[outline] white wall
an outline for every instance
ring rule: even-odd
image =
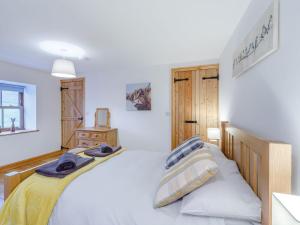
[[[86,76],[86,126],[92,126],[94,122],[94,112],[97,107],[109,107],[111,114],[111,126],[119,129],[119,140],[121,145],[131,149],[142,149],[154,151],[169,151],[171,148],[171,104],[171,68],[182,66],[198,65],[216,63],[216,60],[178,65],[168,65],[154,66],[141,68],[121,70],[120,69]],[[126,84],[141,82],[151,82],[152,92],[152,111],[126,111]]]
[[[275,53],[235,80],[231,78],[232,74],[232,62],[233,52],[257,21],[271,2],[271,0],[252,0],[248,10],[241,21],[224,51],[220,59],[220,116],[222,120],[227,120],[240,127],[256,133],[261,136],[272,139],[293,144],[293,192],[300,194],[300,103],[299,99],[300,95],[300,77],[299,73],[300,51],[300,30],[297,24],[300,19],[299,8],[300,10],[300,1],[290,0],[281,0],[280,25],[280,49]]]
[[[0,136],[0,166],[53,151],[60,149],[60,99],[59,82],[57,79],[53,78],[47,73],[18,66],[11,64],[0,62],[0,80],[5,80],[36,85],[37,91],[37,103],[36,101],[37,109],[37,128],[41,131],[30,133],[19,134],[8,136]]]

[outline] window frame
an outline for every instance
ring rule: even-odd
[[[0,83],[0,115],[2,120],[0,121],[2,122],[0,125],[0,132],[6,132],[11,130],[11,128],[10,127],[6,128],[3,127],[4,123],[4,109],[19,109],[20,113],[20,126],[15,128],[17,129],[15,130],[25,130],[25,126],[24,119],[25,121],[24,114],[24,87],[22,86],[10,84],[2,83]],[[2,106],[2,100],[3,102],[2,95],[2,91],[10,91],[17,92],[18,94],[18,106]]]

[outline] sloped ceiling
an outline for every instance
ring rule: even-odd
[[[82,73],[86,73],[90,70],[100,70],[107,67],[113,67],[121,65],[148,65],[181,63],[218,58],[251,0],[122,0],[3,0],[0,4],[0,60],[43,70],[50,71],[52,62],[57,57],[42,51],[39,47],[40,42],[46,40],[52,40],[68,42],[79,46],[86,51],[86,58],[81,60],[75,59],[77,69]]]

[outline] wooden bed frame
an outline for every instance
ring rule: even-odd
[[[253,190],[262,201],[262,225],[271,225],[272,215],[271,209],[272,209],[272,192],[287,193],[291,193],[291,145],[283,143],[269,141],[259,138],[233,126],[226,122],[221,122],[222,138],[222,150],[228,158],[236,161],[241,173],[246,181],[251,186]],[[32,174],[33,174],[36,168],[30,168],[24,171],[7,173],[4,177],[5,200],[13,190],[24,180]]]
[[[291,153],[291,145],[283,143],[268,141],[250,134],[229,124],[228,122],[221,122],[222,138],[222,150],[226,157],[235,161],[236,161],[242,175],[253,190],[262,201],[262,225],[272,225],[272,192],[287,193],[291,193],[291,170],[292,166]]]
[[[16,171],[10,172],[4,175],[4,199],[5,201],[8,197],[18,185],[28,177],[34,173],[37,168],[45,164],[47,164],[51,162],[57,160],[55,159],[45,163],[32,167],[22,171]],[[86,150],[86,148],[75,148],[68,152],[76,153],[77,154],[82,152]]]

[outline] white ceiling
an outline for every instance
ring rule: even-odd
[[[198,61],[218,58],[251,0],[1,0],[0,5],[0,60],[6,61],[34,68],[50,71],[51,65],[55,57],[39,49],[39,42],[46,40],[51,40],[67,42],[77,45],[85,50],[87,54],[87,59],[75,60],[77,68],[80,73],[87,73],[91,71],[100,70],[106,67],[130,64],[144,64],[148,65],[163,64],[171,64]]]

